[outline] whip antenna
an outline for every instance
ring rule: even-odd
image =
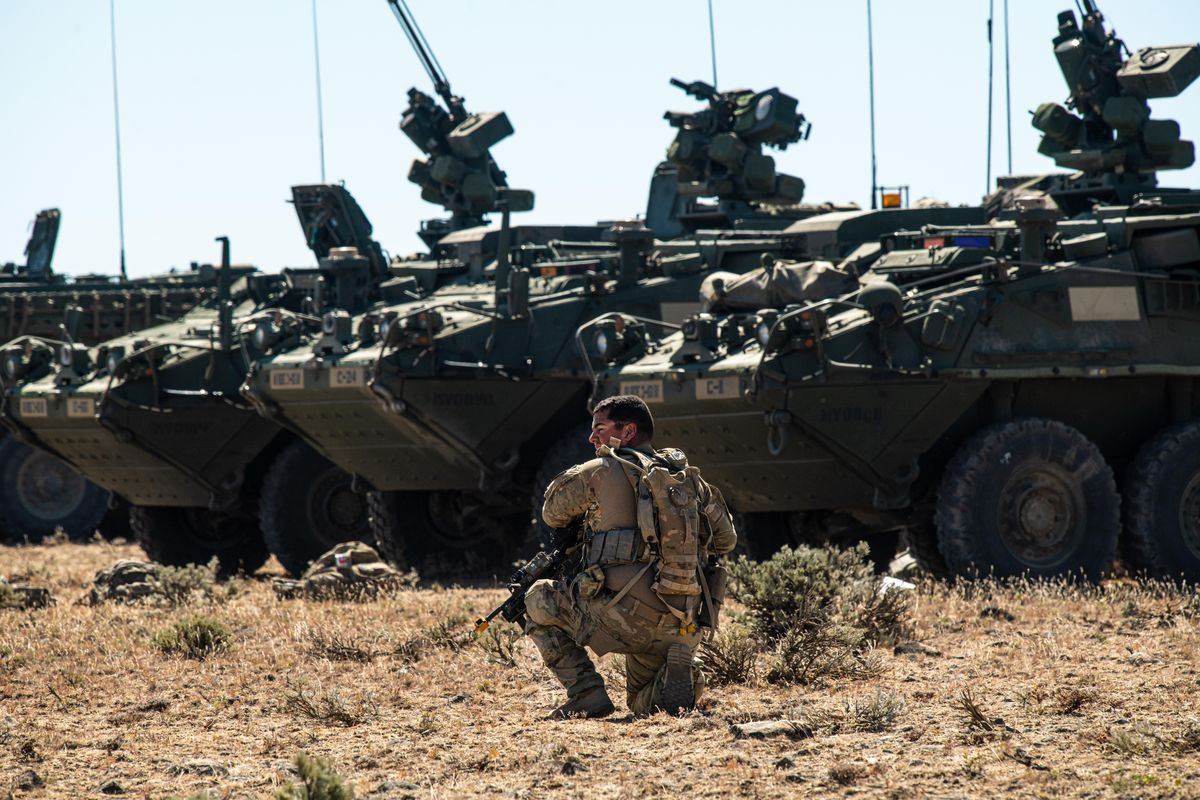
[[[325,151],[323,127],[323,110],[318,31],[317,12],[317,0],[312,0],[312,16],[317,107],[321,183],[326,183]]]
[[[1013,173],[1012,158],[1012,120],[1011,97],[1011,78],[1010,61],[1008,0],[1003,0],[1003,10],[1005,73],[1006,111],[1007,170],[1009,175]]]
[[[710,53],[712,69],[712,83],[714,90],[717,88],[717,63],[715,47],[715,32],[713,8],[713,0],[708,0],[708,15],[710,39]]]
[[[985,195],[991,192],[991,172],[992,150],[993,118],[993,32],[994,0],[989,0],[989,12],[987,22],[988,57],[987,126],[987,143]]]
[[[868,65],[869,79],[870,138],[871,160],[871,210],[877,209],[877,193],[876,145],[875,104],[873,44],[872,9],[871,0],[867,0]]]
[[[115,141],[118,205],[118,221],[120,256],[119,270],[123,281],[127,279],[123,200],[123,185],[118,90],[115,20],[115,0],[110,0],[110,33]]]

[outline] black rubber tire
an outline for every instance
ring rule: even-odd
[[[269,550],[291,575],[298,577],[312,562],[338,544],[349,541],[373,543],[366,496],[351,489],[351,476],[318,453],[304,441],[296,439],[281,450],[265,474],[259,498],[259,519],[263,537]]]
[[[962,577],[991,574],[1001,578],[1028,575],[1034,577],[1064,576],[1099,581],[1114,561],[1120,527],[1120,503],[1112,471],[1096,446],[1075,429],[1055,421],[1029,417],[984,428],[962,445],[945,469],[937,494],[936,526],[941,553],[952,576]]]
[[[1163,430],[1143,445],[1126,473],[1124,486],[1122,555],[1130,569],[1157,578],[1200,581],[1200,421],[1189,421]]]
[[[546,489],[556,477],[571,466],[595,459],[595,449],[588,439],[590,432],[590,422],[572,429],[555,441],[543,456],[541,464],[535,475],[530,497],[530,523],[523,554],[527,557],[548,546],[552,538],[553,532],[542,519],[542,508]]]
[[[31,447],[10,436],[5,436],[0,442],[0,537],[38,542],[61,528],[72,541],[85,541],[91,539],[107,509],[109,492],[88,481],[67,464],[56,457]]]
[[[407,519],[406,508],[419,501],[420,492],[392,492],[370,491],[367,496],[369,522],[377,551],[384,560],[400,569],[407,569],[410,565],[410,556],[415,556],[415,543],[411,555],[409,542],[411,531],[407,530],[405,523]]]
[[[216,556],[220,575],[227,576],[241,572],[252,573],[266,562],[270,554],[253,517],[218,513],[202,508],[131,506],[130,523],[136,541],[152,561],[171,566],[204,565]]]
[[[519,520],[498,518],[481,505],[478,513],[458,513],[458,518],[471,518],[473,527],[462,529],[452,526],[438,510],[438,504],[473,503],[471,493],[412,491],[408,492],[370,492],[368,498],[370,523],[377,550],[387,561],[400,568],[417,567],[423,574],[463,574],[491,569],[500,561],[511,558],[513,541],[521,531],[513,529]]]

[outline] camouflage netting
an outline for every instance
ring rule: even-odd
[[[31,586],[19,583],[11,583],[4,577],[0,575],[0,609],[13,609],[20,610],[42,608],[49,606],[54,602],[53,598],[48,588]]]
[[[816,260],[799,262],[779,261],[742,275],[726,272],[715,272],[704,279],[699,293],[706,312],[751,311],[767,308],[781,308],[791,304],[805,303],[839,296],[857,289],[856,278],[827,261]]]
[[[369,599],[413,585],[417,580],[415,572],[402,573],[384,561],[372,547],[361,542],[347,542],[335,546],[311,564],[299,580],[275,579],[272,586],[280,598],[306,597],[313,599],[358,600]]]

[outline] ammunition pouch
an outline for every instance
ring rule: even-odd
[[[593,533],[586,544],[585,565],[602,567],[620,564],[631,564],[639,561],[643,543],[641,532],[635,529],[617,529]]]

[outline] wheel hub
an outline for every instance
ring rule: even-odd
[[[28,512],[40,519],[51,521],[67,518],[82,503],[88,487],[87,481],[63,462],[56,458],[36,452],[23,460],[19,467],[16,482],[19,500]]]
[[[1002,490],[999,512],[1001,537],[1010,551],[1027,565],[1037,567],[1052,566],[1070,554],[1080,533],[1078,509],[1083,507],[1081,498],[1077,497],[1069,482],[1054,469],[1035,467],[1014,475]]]
[[[1183,492],[1179,510],[1179,524],[1181,537],[1185,545],[1192,554],[1200,559],[1200,471],[1191,477]]]
[[[491,514],[477,503],[467,503],[462,500],[461,495],[456,498],[455,493],[443,492],[431,492],[429,498],[429,512],[432,534],[442,545],[452,548],[471,548],[494,537],[497,531]]]

